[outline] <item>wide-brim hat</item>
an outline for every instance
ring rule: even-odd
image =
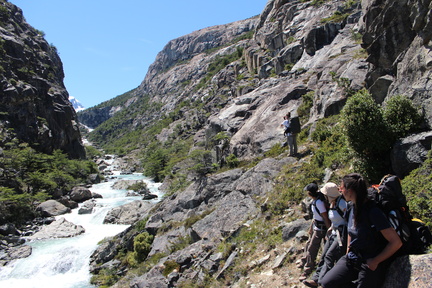
[[[338,187],[335,183],[329,182],[325,184],[320,190],[323,194],[330,198],[336,198],[341,195],[340,194]]]

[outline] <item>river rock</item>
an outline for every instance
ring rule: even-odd
[[[66,220],[66,219],[62,217],[57,220],[46,226],[44,226],[37,232],[33,235],[27,238],[30,240],[57,238],[67,238],[76,236],[81,234],[85,232],[85,229],[80,225],[76,225]]]
[[[137,200],[132,202],[115,208],[108,212],[105,218],[103,223],[118,224],[123,224],[128,225],[132,224],[141,219],[147,216],[149,212],[153,205],[147,201]]]
[[[72,210],[59,202],[55,200],[47,200],[37,206],[36,210],[41,212],[42,216],[45,217],[56,216],[68,213]]]
[[[90,190],[87,188],[80,186],[76,187],[74,187],[70,193],[70,199],[79,203],[83,202],[92,198],[92,194]]]
[[[19,235],[20,233],[16,228],[14,224],[10,223],[6,223],[6,224],[0,226],[0,235],[5,235],[3,236],[12,235]]]
[[[85,201],[79,209],[78,212],[78,214],[91,214],[93,210],[93,209],[96,205],[95,201],[93,199]]]

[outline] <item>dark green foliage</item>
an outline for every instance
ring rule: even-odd
[[[419,131],[422,120],[421,116],[413,106],[410,100],[402,96],[394,96],[389,100],[384,108],[378,106],[366,90],[362,90],[349,98],[342,112],[342,122],[345,130],[344,130],[350,146],[355,152],[353,164],[356,171],[363,174],[371,181],[378,181],[385,174],[390,172],[390,168],[389,154],[394,142],[398,139],[405,136],[414,131]]]
[[[7,144],[0,159],[0,168],[3,172],[0,181],[0,201],[6,203],[8,207],[15,207],[11,213],[5,213],[5,217],[4,221],[15,222],[20,222],[33,217],[33,204],[51,198],[53,195],[70,191],[74,185],[86,182],[88,175],[93,173],[97,173],[97,167],[92,161],[72,160],[68,159],[67,156],[58,150],[51,155],[43,154],[37,152],[26,144],[20,144],[13,142]]]
[[[349,98],[345,106],[342,111],[342,121],[350,145],[355,151],[361,155],[379,154],[388,152],[392,144],[392,140],[389,138],[390,132],[384,121],[381,109],[366,90],[362,90]]]
[[[134,253],[133,255],[136,261],[140,262],[144,261],[151,250],[151,244],[153,243],[154,237],[154,236],[146,232],[145,232],[138,234],[134,239]]]
[[[211,152],[207,150],[195,149],[197,150],[193,150],[190,154],[190,157],[192,160],[194,164],[192,168],[190,170],[198,174],[199,175],[204,175],[213,171],[214,171],[214,168],[212,164]]]
[[[417,132],[420,127],[423,120],[417,109],[413,105],[410,99],[401,95],[397,95],[390,98],[385,104],[385,108],[383,112],[383,117],[385,121],[391,132],[393,139],[403,138],[413,132]]]
[[[228,167],[232,168],[236,168],[239,164],[240,162],[237,157],[233,154],[231,154],[227,156],[225,160]]]
[[[403,191],[406,196],[408,201],[408,205],[413,216],[420,219],[426,223],[431,230],[432,228],[432,151],[429,151],[427,160],[423,163],[421,167],[412,171],[408,176],[403,179],[402,183]]]

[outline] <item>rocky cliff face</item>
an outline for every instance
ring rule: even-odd
[[[425,130],[430,130],[430,107],[429,66],[430,1],[325,1],[320,5],[314,5],[319,1],[270,0],[259,17],[225,25],[204,29],[171,41],[159,54],[144,80],[134,93],[135,99],[150,94],[150,102],[163,107],[156,113],[170,113],[183,101],[188,100],[192,107],[183,107],[180,114],[170,126],[156,136],[162,144],[179,128],[194,134],[194,148],[221,132],[229,136],[228,144],[215,148],[214,158],[231,153],[243,160],[255,158],[283,141],[282,131],[277,130],[282,118],[287,112],[298,113],[298,108],[306,101],[304,96],[313,90],[314,97],[302,128],[313,128],[317,120],[339,113],[350,95],[347,90],[356,91],[367,87],[379,104],[393,95],[404,94],[423,107],[426,114]],[[166,198],[152,212],[144,230],[156,236],[149,257],[164,255],[150,271],[131,278],[126,277],[116,286],[128,285],[134,287],[170,287],[188,281],[203,283],[210,277],[219,279],[239,256],[246,258],[250,251],[244,251],[241,242],[225,255],[218,251],[218,246],[235,237],[243,230],[249,231],[253,222],[266,217],[266,200],[278,182],[279,172],[288,164],[295,173],[301,173],[301,164],[308,161],[309,152],[301,148],[303,158],[299,161],[291,157],[267,158],[252,168],[237,169],[197,179],[188,178],[192,183],[182,191]],[[275,247],[258,247],[264,251],[263,258],[244,265],[246,271],[235,273],[237,278],[227,280],[232,287],[254,286],[259,287],[297,285],[289,268],[279,269],[282,262],[288,263],[300,253],[299,244],[304,223],[300,223],[295,230],[295,241]],[[416,168],[431,148],[430,131],[401,140],[400,148],[395,149],[394,166]],[[130,229],[95,252],[91,263],[93,271],[99,271],[101,267],[120,270],[124,267],[114,259],[117,250],[131,250],[132,238],[140,232]],[[232,61],[205,80],[213,62],[242,51],[242,56]],[[286,224],[286,218],[280,218],[278,227],[268,227],[264,234],[270,237],[273,232]],[[145,124],[157,115],[138,115],[133,122]],[[294,209],[285,212],[290,220],[303,217]],[[178,267],[166,275],[165,270],[170,263],[176,263]],[[254,37],[234,38],[254,29]],[[417,265],[412,265],[411,270],[411,276],[421,273]],[[251,272],[257,265],[269,271],[265,273]],[[409,11],[409,17],[400,13],[394,11]],[[193,108],[203,104],[203,111]],[[428,280],[421,280],[425,286]]]
[[[0,130],[3,137],[0,142],[5,143],[16,137],[21,141],[26,142],[39,151],[49,153],[56,149],[62,150],[72,158],[85,158],[85,153],[78,127],[76,114],[68,98],[68,94],[63,83],[64,74],[62,64],[55,47],[47,43],[43,37],[42,32],[36,30],[26,23],[21,10],[12,4],[5,1],[0,1],[0,35],[1,39],[0,48]],[[10,129],[13,129],[13,134],[9,133]]]

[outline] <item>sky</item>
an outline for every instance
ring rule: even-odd
[[[23,10],[23,14],[28,24],[43,32],[48,43],[56,47],[63,64],[65,76],[64,82],[69,95],[77,99],[85,108],[89,108],[136,88],[143,81],[149,66],[155,59],[158,52],[171,40],[200,29],[216,25],[225,24],[259,15],[265,7],[267,0],[220,0],[216,1],[194,0],[121,0],[19,0],[8,0]]]

